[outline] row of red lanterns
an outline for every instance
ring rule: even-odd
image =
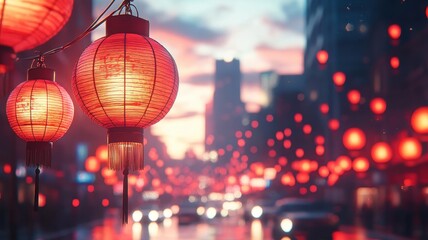
[[[72,80],[73,94],[82,110],[96,123],[108,129],[108,146],[109,166],[114,169],[123,171],[125,176],[124,187],[124,197],[126,193],[126,177],[129,170],[143,169],[143,129],[159,121],[167,114],[176,98],[178,87],[178,71],[173,58],[163,46],[149,37],[149,21],[132,15],[131,1],[125,0],[118,9],[119,15],[111,15],[106,18],[106,36],[92,43],[82,54],[75,67]],[[13,90],[7,101],[7,117],[12,128],[18,136],[27,142],[27,164],[36,166],[36,184],[39,172],[38,166],[50,166],[52,142],[62,137],[68,129],[72,121],[74,113],[73,103],[65,90],[55,82],[54,70],[47,68],[44,63],[44,54],[39,54],[28,73],[28,79]],[[3,63],[7,67],[3,68],[9,70],[14,57],[14,53],[33,48],[45,42],[57,33],[65,25],[72,11],[73,0],[49,0],[27,3],[26,1],[16,0],[2,3],[2,27],[0,31],[0,44],[8,61]],[[56,53],[56,48],[49,53]],[[60,50],[70,46],[64,45]],[[124,215],[124,223],[128,217]],[[123,9],[126,14],[121,14]]]

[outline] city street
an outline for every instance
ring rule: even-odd
[[[136,223],[132,223],[132,219],[127,225],[122,226],[121,221],[117,212],[112,212],[104,219],[86,224],[82,224],[75,228],[48,234],[39,234],[35,239],[41,240],[58,239],[64,239],[84,240],[88,239],[95,240],[115,240],[113,239],[134,240],[140,239],[149,240],[258,240],[271,239],[270,228],[270,224],[263,224],[258,220],[253,221],[246,224],[239,216],[224,218],[218,218],[211,221],[205,221],[195,224],[179,226],[176,218],[167,219],[160,223],[150,223],[146,224]],[[373,240],[377,239],[382,240],[408,240],[405,238],[397,237],[388,234],[375,232],[368,232],[360,228],[349,226],[340,227],[340,231],[334,233],[333,240]]]

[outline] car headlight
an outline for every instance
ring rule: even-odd
[[[255,218],[257,219],[261,217],[263,213],[263,211],[262,207],[258,206],[254,206],[251,210],[251,215]]]
[[[291,231],[293,227],[293,223],[292,222],[289,218],[286,218],[281,221],[280,226],[283,231],[287,233]]]

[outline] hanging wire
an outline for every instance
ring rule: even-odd
[[[24,60],[33,60],[32,66],[35,61],[40,63],[39,61],[43,58],[48,55],[52,55],[62,51],[68,48],[85,37],[86,36],[105,22],[107,18],[112,16],[117,13],[120,15],[123,10],[124,14],[128,14],[132,15],[132,8],[134,8],[138,18],[138,11],[136,7],[130,3],[134,0],[124,0],[118,8],[105,17],[100,21],[100,20],[112,6],[116,0],[112,0],[109,4],[103,11],[87,28],[87,29],[78,36],[69,42],[64,45],[47,51],[42,53],[40,53],[35,56],[28,57],[22,58],[17,57],[15,61]],[[43,64],[44,66],[44,61]]]

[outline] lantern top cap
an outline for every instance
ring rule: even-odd
[[[119,33],[130,33],[137,34],[139,35],[148,37],[149,35],[149,21],[145,19],[130,15],[117,15],[115,16],[111,16],[107,18],[106,23],[106,36],[108,36]]]
[[[36,68],[32,68],[28,69],[27,74],[27,80],[37,80],[41,79],[42,80],[46,80],[55,81],[55,72],[53,69],[42,67],[34,67]]]

